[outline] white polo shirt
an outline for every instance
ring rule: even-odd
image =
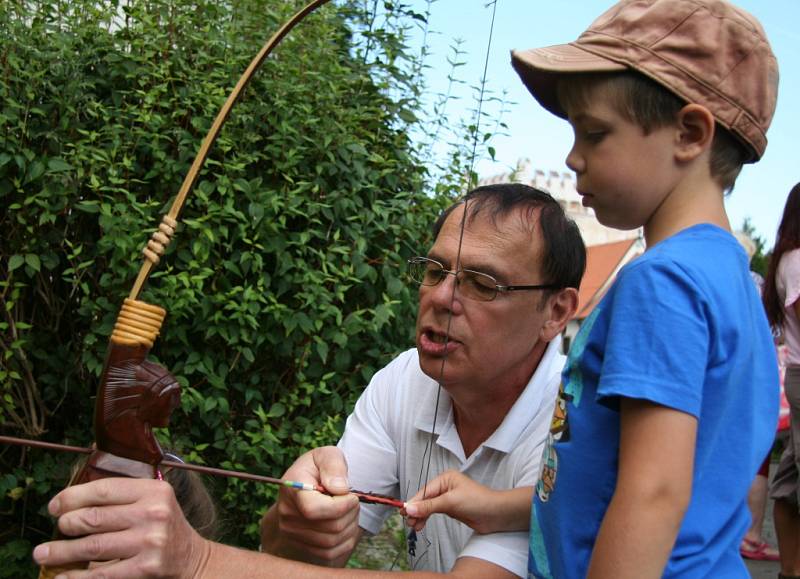
[[[345,454],[348,464],[350,485],[359,490],[386,494],[408,500],[425,484],[428,447],[430,441],[438,383],[420,371],[416,348],[400,355],[375,375],[357,402],[353,412],[348,418],[344,434],[338,445]],[[560,336],[549,344],[534,375],[497,430],[467,459],[455,426],[451,398],[442,389],[435,426],[434,446],[427,478],[431,480],[448,469],[458,470],[478,482],[495,489],[506,489],[534,485],[538,479],[544,442],[549,429],[565,357],[560,353],[561,341]],[[423,532],[418,534],[415,557],[408,557],[412,568],[443,572],[450,571],[458,557],[469,556],[492,562],[522,577],[527,573],[528,532],[476,534],[467,526],[445,515],[436,514],[430,518]],[[389,507],[362,504],[359,525],[369,533],[376,534],[393,509]]]

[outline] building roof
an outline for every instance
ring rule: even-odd
[[[588,316],[603,296],[613,281],[615,276],[619,269],[644,251],[644,244],[642,238],[633,238],[604,244],[587,247],[587,264],[579,292],[579,304],[575,318],[583,319]]]

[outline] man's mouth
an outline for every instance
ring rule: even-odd
[[[460,342],[451,336],[448,337],[446,333],[437,331],[429,328],[421,332],[418,342],[418,347],[421,353],[435,356],[439,356],[451,352],[460,346]]]
[[[448,340],[448,336],[443,333],[438,333],[428,329],[425,333],[429,340],[435,343],[442,344],[446,343]]]

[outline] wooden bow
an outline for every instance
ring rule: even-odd
[[[166,312],[163,308],[140,301],[139,296],[153,268],[159,261],[173,237],[181,211],[217,138],[233,107],[261,64],[289,32],[307,16],[330,0],[313,0],[291,17],[265,44],[248,66],[217,115],[192,164],[169,211],[165,215],[143,251],[144,261],[128,298],[124,303],[112,333],[98,390],[94,414],[95,446],[86,464],[69,484],[77,484],[112,476],[143,478],[157,478],[159,464],[163,462],[164,455],[152,432],[152,427],[167,427],[171,412],[180,405],[180,386],[166,369],[145,359],[160,331]],[[78,566],[40,569],[40,579],[49,579],[66,570],[86,567]]]

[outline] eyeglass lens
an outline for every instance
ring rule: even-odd
[[[497,295],[497,282],[489,275],[469,270],[462,270],[456,275],[460,290],[465,297],[481,301],[490,301]],[[411,261],[409,271],[411,278],[423,285],[434,286],[440,283],[446,275],[453,273],[446,270],[439,264],[431,260]]]

